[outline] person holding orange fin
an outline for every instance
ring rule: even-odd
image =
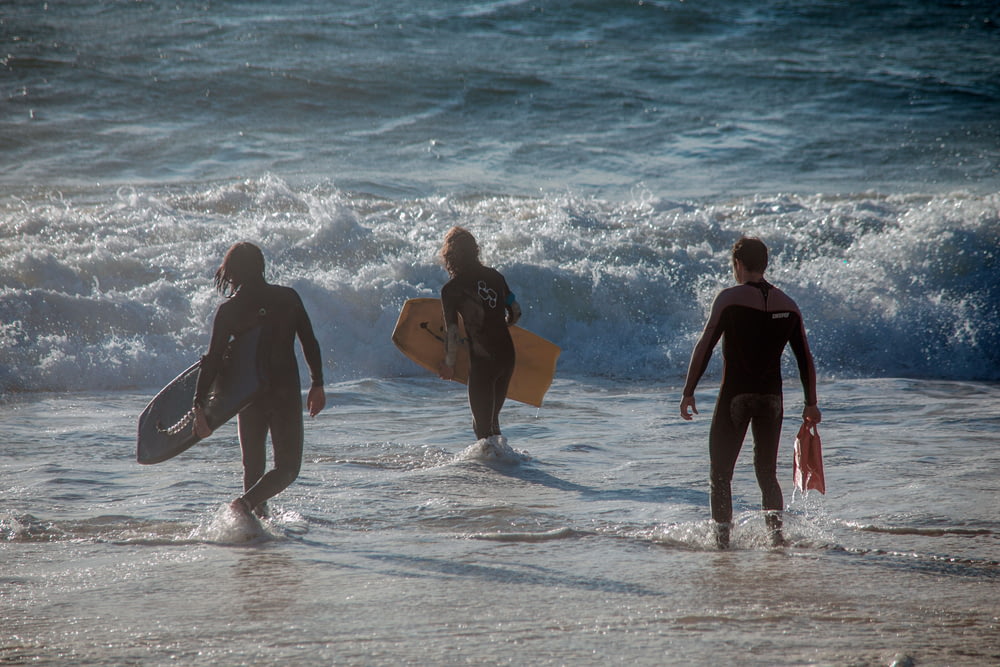
[[[723,377],[710,430],[710,459],[711,511],[716,527],[716,540],[718,548],[729,549],[732,517],[731,485],[734,468],[748,428],[752,430],[754,445],[754,465],[767,526],[773,546],[783,545],[782,522],[783,497],[776,473],[778,448],[783,415],[781,357],[786,344],[790,345],[796,358],[805,401],[802,419],[817,424],[822,420],[817,398],[815,369],[799,308],[790,297],[763,278],[769,257],[767,247],[760,239],[741,237],[732,249],[732,266],[737,285],[720,292],[714,301],[709,319],[692,353],[680,406],[681,418],[689,421],[698,413],[694,396],[695,389],[708,364],[715,345],[723,338]]]

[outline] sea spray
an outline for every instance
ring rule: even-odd
[[[33,199],[4,200],[0,218],[0,392],[160,387],[204,352],[214,311],[222,298],[212,289],[212,276],[229,244],[243,239],[259,242],[265,250],[268,280],[297,288],[311,314],[330,380],[411,375],[422,372],[394,349],[389,339],[400,306],[407,298],[437,295],[446,278],[437,256],[443,234],[455,223],[471,228],[480,240],[484,262],[501,268],[524,308],[523,325],[563,347],[558,375],[677,381],[682,373],[716,291],[730,284],[729,249],[741,233],[760,236],[771,246],[770,280],[794,297],[802,309],[820,374],[828,377],[881,376],[996,380],[1000,375],[1000,285],[996,280],[1000,239],[1000,195],[894,196],[776,196],[717,201],[672,201],[639,191],[631,201],[615,202],[566,195],[531,198],[503,196],[447,197],[388,200],[321,187],[298,189],[271,175],[260,179],[180,190],[122,189],[109,198],[98,192],[37,192]]]

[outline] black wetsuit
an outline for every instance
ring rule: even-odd
[[[299,371],[294,348],[295,336],[299,338],[310,373],[312,387],[322,386],[323,380],[320,349],[307,313],[298,294],[291,288],[261,282],[242,286],[236,295],[219,306],[215,317],[209,351],[203,358],[195,396],[195,405],[204,405],[207,393],[217,373],[227,346],[232,337],[259,324],[264,325],[263,337],[267,341],[269,386],[267,392],[242,410],[238,417],[238,428],[244,467],[244,499],[248,508],[254,509],[283,490],[295,480],[300,469],[303,446],[303,411]],[[275,468],[266,474],[266,439],[270,431]]]
[[[469,343],[470,365],[468,391],[475,435],[480,439],[500,434],[499,413],[505,401],[508,386],[514,369],[515,353],[513,342],[508,328],[507,313],[514,302],[513,296],[503,276],[495,270],[483,265],[454,276],[442,289],[442,302],[446,326],[457,326],[460,314]]]
[[[783,498],[776,474],[777,456],[783,413],[781,368],[781,354],[789,343],[796,358],[807,405],[816,405],[815,371],[799,309],[791,298],[765,281],[724,289],[715,300],[709,320],[692,354],[683,395],[692,397],[697,384],[707,366],[714,347],[723,334],[723,378],[710,430],[711,498],[713,520],[728,524],[732,518],[731,484],[734,468],[749,425],[753,432],[755,473],[762,493],[762,507],[766,510],[782,510]]]

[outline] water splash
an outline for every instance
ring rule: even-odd
[[[268,541],[274,537],[261,521],[252,515],[236,512],[227,504],[221,504],[214,513],[192,530],[188,539],[219,544],[256,544]]]
[[[476,461],[488,463],[509,464],[514,465],[530,461],[532,457],[527,451],[515,449],[508,444],[506,437],[500,435],[478,440],[477,442],[469,446],[455,457],[457,461]]]

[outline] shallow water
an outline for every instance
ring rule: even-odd
[[[499,458],[470,441],[463,389],[431,378],[346,382],[330,388],[331,410],[308,422],[306,463],[299,481],[271,502],[271,519],[241,525],[224,506],[240,484],[238,445],[226,426],[203,444],[161,465],[134,464],[133,421],[148,397],[141,394],[77,394],[28,398],[3,406],[0,418],[8,438],[2,462],[3,657],[6,661],[108,665],[130,662],[360,664],[577,664],[741,662],[751,664],[884,664],[909,656],[919,664],[993,664],[1000,658],[995,593],[1000,572],[997,476],[1000,388],[993,384],[875,380],[821,382],[827,495],[791,493],[791,424],[786,424],[781,473],[786,499],[786,548],[768,547],[747,451],[734,479],[735,549],[718,553],[712,543],[707,499],[707,414],[688,425],[675,416],[678,388],[558,380],[541,410],[513,403],[503,413],[508,445]],[[698,396],[710,406],[712,386]]]

